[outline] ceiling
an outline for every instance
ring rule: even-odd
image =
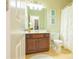
[[[52,4],[52,2],[55,2],[56,5],[60,6],[60,8],[63,8],[67,5],[73,1],[74,0],[19,0],[22,1],[26,1],[27,3],[27,1],[40,2],[49,3],[47,4]]]

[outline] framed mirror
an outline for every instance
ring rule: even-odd
[[[31,9],[28,7],[27,6],[28,19],[28,24],[31,24],[27,27],[29,28],[29,27],[33,30],[42,30],[46,29],[47,25],[47,12],[46,8],[39,9],[41,8],[37,9]]]

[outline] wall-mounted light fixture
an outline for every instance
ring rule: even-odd
[[[42,4],[32,3],[28,3],[27,6],[32,10],[42,10],[44,7]]]

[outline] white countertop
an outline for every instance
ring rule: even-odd
[[[30,34],[34,33],[32,34],[39,33],[50,33],[45,30],[40,30],[36,31],[32,30],[31,32],[18,30],[14,30],[16,31],[12,31],[11,34]]]

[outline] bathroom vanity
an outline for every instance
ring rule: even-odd
[[[27,7],[27,15],[26,16],[27,16],[27,19],[26,19],[25,29],[27,29],[27,31],[29,31],[29,32],[27,32],[25,33],[25,52],[26,54],[31,54],[31,53],[38,53],[38,52],[48,51],[49,50],[49,46],[50,46],[49,41],[50,41],[50,37],[49,38],[50,34],[48,32],[43,29],[46,29],[47,26],[47,11],[46,8],[43,5],[40,5],[41,6],[43,7],[40,10],[39,7],[36,5],[37,6],[37,9],[35,9],[33,8],[32,10],[29,6]],[[32,31],[30,32],[30,31]],[[34,4],[35,5],[35,4]],[[39,4],[38,5],[39,5]],[[27,19],[28,19],[28,20]]]
[[[29,33],[25,34],[25,48],[26,56],[28,54],[41,52],[46,51],[50,50],[49,49],[49,45],[50,47],[49,42],[50,38],[49,35],[50,37],[49,33],[44,33],[40,32],[42,33]]]

